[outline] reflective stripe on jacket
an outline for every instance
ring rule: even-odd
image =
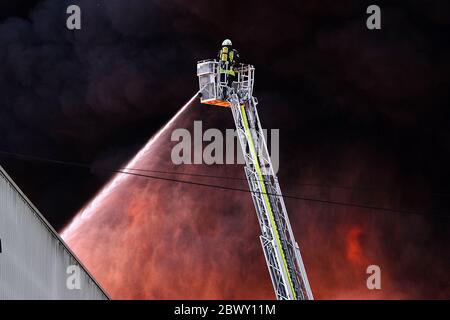
[[[225,69],[221,67],[220,66],[219,72],[223,74],[228,74],[234,76],[235,76],[235,71],[233,67],[228,68],[230,69]]]

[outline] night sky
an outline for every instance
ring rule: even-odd
[[[420,224],[397,224],[377,231],[377,237],[411,241],[391,248],[387,241],[381,245],[392,259],[408,250],[405,277],[419,289],[414,297],[450,298],[450,279],[446,272],[449,266],[450,174],[450,60],[450,3],[446,1],[296,1],[272,2],[271,7],[258,1],[157,1],[149,0],[67,1],[47,0],[43,1],[17,1],[0,6],[0,150],[88,164],[94,167],[119,167],[136,154],[145,143],[198,89],[195,65],[197,60],[214,57],[223,38],[232,39],[242,59],[256,66],[255,94],[260,102],[259,110],[263,127],[280,129],[280,180],[286,193],[330,200],[352,202],[425,213]],[[107,172],[19,160],[0,156],[0,163],[55,228],[60,231],[112,176]],[[65,28],[66,6],[77,3],[82,8],[82,31],[70,31]],[[370,31],[365,26],[367,5],[379,4],[382,10],[382,30]],[[351,186],[352,192],[327,188],[318,190],[302,189],[298,182],[334,186]],[[220,110],[214,116],[214,126],[231,126],[231,112]],[[359,210],[348,217],[360,223],[368,216],[388,215],[392,213]],[[312,212],[321,209],[335,215],[333,206],[310,204]],[[334,219],[314,222],[333,228]],[[346,235],[350,237],[363,231],[357,228]]]

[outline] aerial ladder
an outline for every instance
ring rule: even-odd
[[[273,168],[257,110],[258,101],[253,95],[255,68],[248,64],[239,64],[236,68],[236,77],[231,84],[220,70],[222,62],[214,60],[202,60],[197,63],[197,73],[199,80],[201,103],[231,108],[238,136],[245,161],[245,172],[261,229],[260,239],[277,300],[312,300],[313,296],[297,242],[295,240],[278,180]]]

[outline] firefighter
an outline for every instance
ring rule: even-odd
[[[232,87],[233,82],[236,77],[236,65],[240,57],[237,50],[233,49],[231,40],[225,39],[222,44],[222,48],[219,52],[218,56],[220,63],[220,74],[221,82],[225,82],[228,87]],[[224,94],[226,95],[228,91],[227,89]]]

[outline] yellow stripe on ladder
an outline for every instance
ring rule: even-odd
[[[260,166],[256,151],[250,131],[244,104],[240,106],[241,108],[246,135],[249,142],[250,152],[253,158],[255,165],[256,170],[261,183],[262,192],[264,200],[269,211],[269,215],[272,227],[273,228],[277,243],[281,251],[284,266],[293,295],[295,300],[297,299],[293,286],[290,273],[288,269],[286,259],[284,253],[279,236],[271,206],[267,193]]]

